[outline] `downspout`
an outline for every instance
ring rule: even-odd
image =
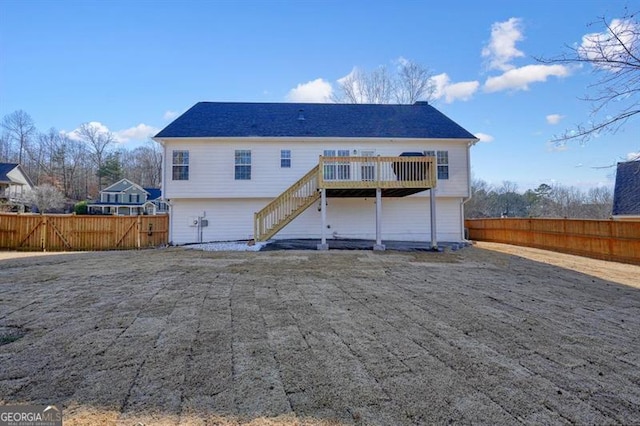
[[[470,151],[470,148],[476,144],[480,140],[478,139],[468,141],[467,146],[467,151],[466,155],[467,165],[468,182],[467,189],[468,187],[468,192],[467,196],[462,198],[462,201],[460,205],[460,218],[461,224],[460,228],[462,232],[461,241],[466,242],[470,242],[465,235],[465,229],[464,222],[465,224],[464,213],[464,205],[472,198],[471,189],[471,185],[472,181],[471,176]]]

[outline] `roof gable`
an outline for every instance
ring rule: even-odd
[[[0,163],[0,183],[22,185],[26,183],[30,188],[33,188],[33,183],[30,178],[21,166],[17,163]],[[21,179],[18,177],[16,180],[16,172],[23,178]]]
[[[267,103],[203,102],[199,102],[158,133],[155,138],[208,137],[338,137],[397,138],[476,139],[473,135],[426,102],[418,102],[412,105],[366,104]]]
[[[143,188],[136,184],[125,178],[120,180],[109,186],[100,191],[104,193],[109,192],[121,193],[122,192],[136,192],[135,190],[140,193],[147,192]]]
[[[19,165],[15,163],[0,163],[0,182],[7,183],[8,183],[12,182],[8,174],[10,172]]]
[[[640,161],[632,161],[618,163],[617,168],[614,192],[613,209],[612,213],[614,216],[623,215],[640,215]]]

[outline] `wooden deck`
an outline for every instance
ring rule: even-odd
[[[320,193],[323,189],[327,197],[342,198],[355,198],[376,197],[376,190],[380,189],[382,197],[403,197],[436,187],[436,159],[432,157],[328,157],[320,156],[318,165],[267,205],[254,215],[254,241],[263,241],[270,238],[321,197]]]
[[[320,156],[319,164],[318,189],[327,189],[327,197],[368,197],[375,196],[376,189],[381,188],[383,197],[402,197],[426,190],[436,186],[436,161],[434,157],[327,157]]]

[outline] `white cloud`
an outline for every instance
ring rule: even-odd
[[[171,120],[175,118],[179,115],[179,113],[171,110],[168,110],[164,113],[163,118],[165,120]]]
[[[320,103],[331,102],[331,98],[333,91],[332,85],[328,82],[321,78],[301,84],[298,84],[296,88],[290,90],[286,97],[287,100],[291,102],[309,102]]]
[[[61,134],[66,136],[70,139],[77,141],[81,141],[83,140],[80,134],[79,128],[77,128],[69,132],[64,130],[60,131]],[[94,121],[88,123],[88,126],[95,128],[98,133],[108,133],[109,129],[105,125],[100,122]]]
[[[480,84],[478,81],[472,81],[452,83],[449,77],[446,73],[442,73],[431,78],[435,86],[434,97],[437,99],[444,98],[446,103],[451,103],[456,100],[468,101],[477,90]]]
[[[564,77],[570,75],[570,69],[563,65],[541,65],[529,65],[509,70],[499,76],[493,77],[489,77],[484,84],[484,90],[487,92],[495,92],[505,90],[528,90],[529,83],[546,81],[549,76]]]
[[[130,140],[140,141],[144,141],[158,133],[159,129],[152,126],[141,123],[137,125],[137,126],[122,130],[114,132],[114,134],[118,142],[122,143],[132,141]]]
[[[516,42],[523,40],[523,36],[521,27],[522,23],[521,19],[513,17],[506,21],[494,23],[491,28],[491,38],[488,44],[482,49],[482,56],[488,59],[490,69],[497,69],[502,71],[506,71],[515,67],[510,63],[512,59],[519,57],[523,57],[524,53],[515,47]]]
[[[611,30],[609,30],[599,33],[593,33],[587,34],[582,37],[582,43],[578,49],[578,53],[581,58],[591,61],[594,66],[607,69],[614,71],[619,71],[623,68],[614,61],[618,60],[628,63],[630,54],[624,47],[631,47],[640,41],[640,25],[630,20],[613,19],[609,26]]]
[[[551,114],[546,116],[546,120],[548,124],[554,125],[559,123],[564,117],[563,115],[557,114]]]
[[[640,160],[640,152],[629,152],[626,157],[627,161],[633,161]]]
[[[111,133],[113,136],[116,143],[125,143],[131,141],[144,141],[158,133],[159,129],[152,126],[141,123],[131,128],[113,132],[110,131],[107,126],[100,122],[94,121],[87,124],[96,129],[98,133]],[[79,127],[69,132],[62,130],[60,133],[68,137],[73,140],[80,141],[84,139],[80,136]]]
[[[475,133],[474,136],[479,139],[480,142],[492,142],[494,139],[495,138],[491,135],[479,132],[477,133]]]

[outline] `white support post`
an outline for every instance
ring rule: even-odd
[[[381,237],[381,233],[382,211],[382,203],[381,188],[376,188],[376,243],[373,248],[374,251],[384,251],[386,247],[382,244]]]
[[[321,243],[317,245],[317,250],[328,250],[328,245],[326,241],[326,189],[322,187],[321,192],[321,220],[322,224],[321,235]]]
[[[436,225],[436,201],[435,188],[430,188],[430,214],[431,236],[431,250],[438,250],[437,238]]]

